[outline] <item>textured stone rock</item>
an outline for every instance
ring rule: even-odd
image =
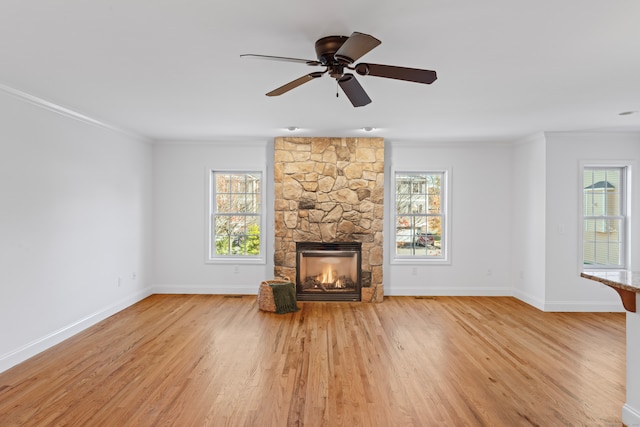
[[[335,179],[337,176],[337,166],[334,164],[324,164],[322,174],[327,177],[331,177]]]
[[[291,162],[295,159],[290,151],[280,150],[276,150],[275,152],[274,159],[276,163],[280,163]]]
[[[321,242],[331,242],[335,241],[337,233],[337,223],[323,223],[318,226],[320,226]]]
[[[382,265],[383,261],[383,251],[382,247],[374,247],[370,250],[369,257],[369,264],[373,266],[378,266]]]
[[[342,175],[338,175],[335,180],[333,187],[333,190],[336,191],[340,190],[344,188],[348,188],[348,181],[346,177]]]
[[[314,223],[318,223],[322,222],[324,217],[325,217],[325,212],[322,210],[318,210],[315,209],[308,211],[309,215],[309,222]]]
[[[300,162],[304,162],[311,159],[311,152],[299,151],[298,151],[290,153],[292,154],[293,161]]]
[[[305,174],[315,171],[316,162],[308,161],[306,162],[293,162],[284,164],[284,174],[303,173]]]
[[[363,163],[372,163],[376,162],[376,151],[374,148],[366,147],[357,147],[356,152],[355,161]]]
[[[323,153],[322,161],[325,163],[330,164],[335,164],[337,161],[337,156],[335,151],[328,151],[328,150]]]
[[[336,148],[337,160],[340,161],[345,162],[349,162],[351,154],[349,150],[346,146],[340,146]]]
[[[287,227],[291,229],[295,228],[298,224],[298,213],[296,212],[285,212],[284,215],[284,221]]]
[[[316,202],[312,199],[305,198],[300,200],[298,208],[301,209],[314,209],[316,205]]]
[[[352,222],[342,219],[338,224],[337,232],[344,234],[349,235],[354,233],[356,228],[354,224]]]
[[[285,181],[282,187],[282,195],[284,199],[291,200],[298,200],[301,196],[304,190],[303,189],[299,182],[293,179],[285,177]]]
[[[343,213],[344,211],[341,205],[336,205],[332,210],[328,212],[324,218],[323,217],[322,222],[336,223],[343,217]]]
[[[363,175],[363,166],[357,163],[352,163],[350,164],[349,164],[343,169],[344,175],[348,180],[361,179]]]
[[[383,298],[384,294],[383,285],[378,283],[377,285],[361,289],[361,301],[371,303],[379,303],[383,302]]]
[[[318,180],[318,186],[317,191],[319,191],[323,193],[327,193],[331,191],[333,188],[334,184],[336,181],[334,177],[328,176],[324,176]]]
[[[369,198],[371,194],[371,190],[370,190],[367,188],[360,188],[356,190],[356,193],[359,201],[362,201]]]
[[[318,188],[318,182],[306,181],[305,181],[301,183],[302,186],[306,192],[316,192]]]
[[[332,193],[331,193],[330,197],[334,200],[339,203],[358,204],[360,201],[358,197],[356,192],[347,188],[343,188]]]

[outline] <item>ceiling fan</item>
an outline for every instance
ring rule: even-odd
[[[244,54],[239,56],[244,57],[302,63],[312,66],[321,66],[325,67],[324,71],[312,72],[290,82],[266,94],[268,96],[279,96],[305,83],[320,77],[327,73],[335,79],[355,108],[369,104],[371,100],[353,74],[344,70],[351,70],[363,76],[374,76],[427,84],[431,84],[437,79],[436,71],[386,65],[365,63],[353,64],[358,59],[382,43],[371,35],[355,32],[350,36],[327,36],[315,41],[315,48],[318,60],[314,60],[255,54]]]

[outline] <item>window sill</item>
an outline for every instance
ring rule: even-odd
[[[226,257],[222,258],[210,258],[205,260],[205,264],[233,264],[256,265],[262,265],[266,264],[266,259],[261,257],[257,258],[235,257]]]
[[[420,258],[417,257],[413,258],[392,258],[390,264],[393,265],[451,265],[451,261],[447,259]]]

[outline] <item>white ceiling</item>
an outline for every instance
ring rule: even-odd
[[[484,0],[332,0],[316,1],[294,0],[250,1],[204,0],[55,0],[41,1],[3,0],[0,4],[0,88],[23,92],[142,136],[160,140],[215,140],[262,139],[284,134],[286,126],[300,126],[299,136],[363,136],[362,126],[373,126],[379,130],[366,135],[406,141],[511,141],[542,131],[640,130],[640,114],[620,116],[619,112],[640,110],[640,0]],[[240,58],[240,54],[249,53],[315,59],[314,40],[327,35],[350,35],[354,30],[372,35],[383,43],[358,61],[437,70],[439,79],[430,86],[369,76],[356,76],[374,102],[355,109],[342,93],[336,98],[336,81],[325,75],[279,97],[266,97],[265,93],[312,71],[323,70],[296,63]]]

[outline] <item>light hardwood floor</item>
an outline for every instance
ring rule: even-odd
[[[0,426],[20,426],[394,426],[619,426],[625,397],[625,315],[621,313],[543,313],[511,297],[386,297],[383,304],[300,302],[301,311],[280,315],[258,311],[255,296],[231,297],[205,295],[154,295],[0,375]]]

